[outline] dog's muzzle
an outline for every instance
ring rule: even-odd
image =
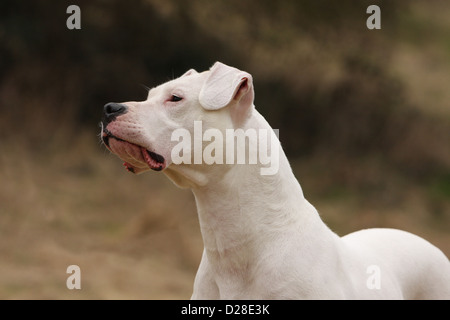
[[[129,172],[136,173],[143,172],[149,168],[156,171],[161,171],[166,167],[166,163],[164,157],[144,147],[121,138],[109,131],[107,127],[112,122],[119,116],[126,113],[128,109],[126,105],[118,103],[109,103],[104,106],[104,109],[101,125],[102,130],[101,135],[102,140],[106,147],[124,161],[124,165]]]

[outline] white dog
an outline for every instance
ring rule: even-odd
[[[146,101],[105,104],[102,124],[102,138],[106,146],[123,160],[128,171],[139,173],[151,169],[164,172],[177,186],[191,188],[195,196],[204,247],[203,255],[194,284],[193,299],[450,299],[450,263],[446,256],[437,248],[422,238],[406,232],[392,229],[370,229],[356,232],[340,238],[323,223],[314,207],[305,199],[301,188],[277,139],[273,139],[273,132],[267,122],[253,107],[254,91],[250,74],[218,62],[208,71],[200,73],[190,70],[180,77],[150,90]],[[261,170],[269,166],[269,162],[235,163],[239,150],[227,141],[219,139],[238,129],[271,132],[270,144],[258,144],[259,148],[267,146],[265,153],[277,155],[271,172],[263,174]],[[247,162],[255,153],[254,142],[248,134],[245,144]],[[180,147],[181,132],[193,136],[194,149],[189,141]],[[221,161],[220,147],[227,147],[227,161]],[[208,141],[214,142],[215,152],[206,151]]]

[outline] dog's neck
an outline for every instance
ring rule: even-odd
[[[199,172],[189,168],[183,172],[181,176],[172,174],[171,178],[180,181],[192,176],[194,180],[188,179],[196,199],[200,225],[205,248],[205,252],[211,265],[223,274],[240,274],[244,277],[243,271],[247,268],[249,263],[253,263],[265,257],[265,249],[269,242],[280,241],[289,233],[302,234],[307,241],[308,234],[327,228],[320,219],[317,212],[304,197],[301,187],[293,173],[286,157],[279,144],[279,169],[274,175],[260,175],[260,165],[209,166],[210,170],[217,171]],[[250,127],[265,128],[271,129],[263,117],[256,113],[249,124]]]
[[[303,197],[300,186],[295,179],[287,182],[284,176],[293,174],[282,168],[277,174],[269,176],[260,176],[258,167],[253,168],[244,166],[233,166],[221,180],[211,181],[205,186],[193,189],[198,210],[200,225],[206,250],[220,254],[225,254],[231,250],[243,247],[252,246],[252,243],[261,243],[261,237],[269,237],[287,228],[301,228],[310,217],[309,213],[304,217],[299,216],[299,211],[303,206],[306,211],[308,204]]]

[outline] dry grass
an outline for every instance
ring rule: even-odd
[[[7,299],[186,299],[190,297],[195,273],[201,256],[202,246],[193,197],[189,191],[176,188],[163,174],[151,173],[135,176],[122,169],[120,161],[100,146],[95,135],[82,134],[68,146],[60,146],[51,154],[32,152],[19,144],[5,143],[0,146],[0,232],[0,298]],[[294,161],[293,165],[308,198],[319,210],[324,220],[341,235],[361,228],[382,226],[400,228],[420,234],[442,248],[449,256],[450,250],[449,220],[444,216],[436,216],[429,212],[430,206],[426,191],[418,186],[410,186],[390,171],[388,180],[377,178],[380,172],[386,169],[373,163],[361,164],[355,171],[340,165],[337,171],[327,170],[327,159],[313,159],[306,161]],[[75,263],[81,267],[81,290],[67,290],[66,285],[66,267]],[[371,191],[353,192],[361,187],[357,183],[365,185]],[[365,183],[359,176],[367,177]],[[448,206],[441,209],[448,213]]]
[[[194,202],[189,191],[178,189],[162,175],[150,174],[143,176],[134,176],[121,169],[120,162],[97,144],[96,137],[83,136],[71,146],[49,156],[42,154],[31,154],[17,145],[1,146],[0,178],[3,182],[0,188],[0,298],[50,299],[69,298],[92,299],[112,299],[116,298],[139,299],[189,298],[195,273],[201,254],[201,237],[198,231]],[[82,275],[82,291],[73,291],[66,289],[66,267],[72,264],[80,265]]]

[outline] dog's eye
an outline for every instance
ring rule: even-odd
[[[176,95],[172,95],[169,101],[173,102],[177,102],[182,100],[183,98]]]

